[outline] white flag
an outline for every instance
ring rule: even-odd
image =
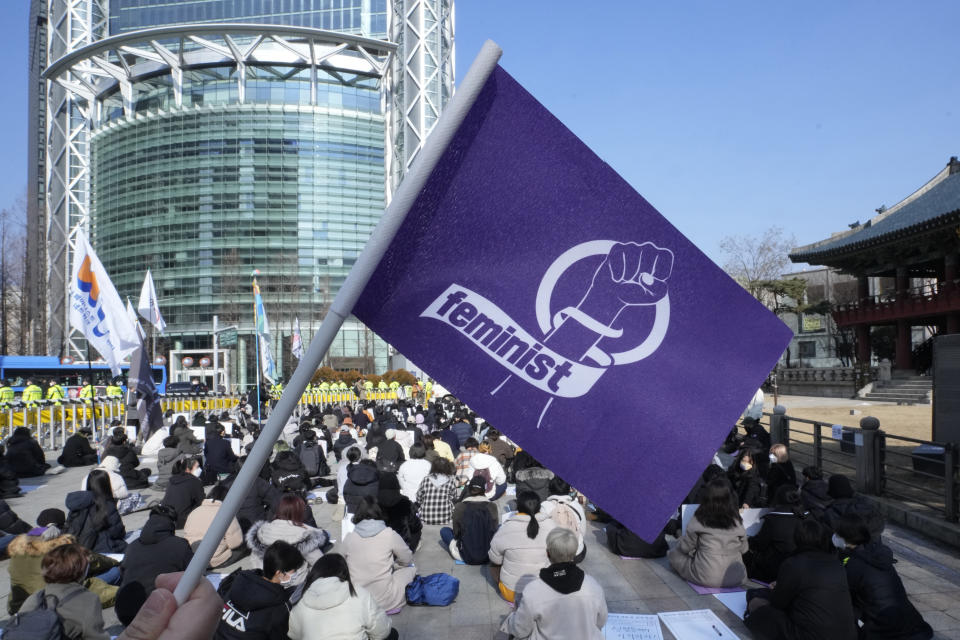
[[[303,350],[302,339],[298,317],[295,318],[293,333],[291,340],[291,347],[292,355],[298,359],[301,359],[303,355]]]
[[[140,341],[134,326],[127,315],[124,305],[103,266],[93,250],[85,234],[81,232],[78,236],[69,289],[70,301],[69,321],[72,326],[83,333],[90,345],[94,347],[108,363],[114,375],[120,375],[120,363],[139,346]]]
[[[165,331],[166,324],[160,312],[153,279],[150,271],[148,268],[142,287],[137,309],[141,316],[153,325],[161,334]]]
[[[134,325],[136,327],[137,333],[141,340],[145,340],[146,335],[140,323],[136,312],[133,308],[129,298],[127,298],[126,305],[126,312],[131,321]]]

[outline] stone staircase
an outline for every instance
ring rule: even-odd
[[[932,385],[932,379],[926,376],[908,375],[895,373],[891,380],[874,382],[871,392],[866,394],[863,399],[873,401],[895,402],[899,404],[929,404]]]

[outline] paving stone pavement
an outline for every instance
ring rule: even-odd
[[[406,607],[391,619],[402,638],[422,640],[456,640],[506,639],[497,629],[512,607],[500,598],[485,567],[456,565],[439,541],[439,527],[425,525],[421,547],[414,556],[420,575],[446,571],[460,579],[460,594],[450,607]],[[602,525],[590,523],[587,540],[588,552],[582,568],[603,586],[610,612],[651,614],[656,612],[711,608],[741,639],[751,637],[741,621],[712,596],[699,595],[670,569],[666,559],[648,560],[623,560],[606,550]],[[886,541],[893,549],[898,561],[897,567],[913,602],[934,629],[938,640],[960,640],[960,559],[955,549],[949,549],[902,528],[890,526],[884,535]],[[17,514],[32,524],[41,510],[50,507],[62,508],[65,493],[76,490],[88,469],[69,469],[63,474],[21,481],[23,485],[42,485],[37,489],[8,502]],[[340,541],[340,523],[331,519],[333,505],[320,504],[312,506],[318,525],[329,531],[335,540]],[[0,561],[0,614],[6,619],[6,600],[9,593],[8,560]],[[123,517],[128,532],[141,527],[146,520],[147,512],[137,512]],[[112,608],[103,612],[109,631],[117,635],[121,629]],[[162,497],[158,491],[142,491],[148,500]],[[249,565],[249,558],[225,570]],[[664,639],[673,640],[672,634],[663,626]]]

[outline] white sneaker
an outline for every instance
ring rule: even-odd
[[[53,467],[47,471],[47,475],[57,475],[64,472],[66,470],[64,466],[60,465],[55,466],[57,467]]]

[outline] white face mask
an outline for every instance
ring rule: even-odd
[[[739,466],[741,470],[745,471],[749,471],[754,466],[749,462],[745,461],[741,461]]]
[[[769,454],[769,459],[770,463],[775,463],[777,462],[777,458],[775,454]]]
[[[843,538],[836,534],[833,534],[831,539],[832,543],[837,549],[842,550],[846,548],[846,542]]]
[[[195,477],[200,478],[202,474],[202,467],[198,466],[191,472]]]

